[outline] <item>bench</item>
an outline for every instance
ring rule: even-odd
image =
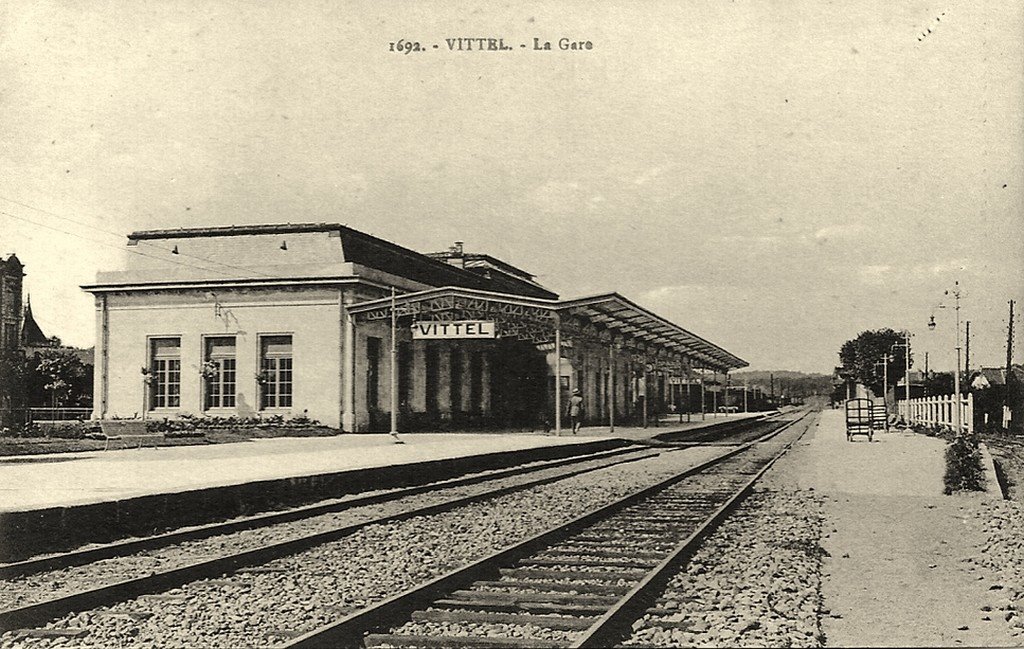
[[[111,441],[120,441],[126,448],[128,442],[133,440],[138,442],[137,448],[141,448],[146,441],[151,441],[155,449],[160,442],[165,441],[165,432],[151,432],[146,430],[146,420],[100,420],[100,427],[105,440],[104,451],[108,450]]]

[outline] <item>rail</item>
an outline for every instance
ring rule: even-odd
[[[363,646],[365,633],[376,628],[392,626],[411,615],[417,620],[416,611],[444,601],[454,593],[463,593],[475,583],[501,585],[487,580],[496,574],[511,574],[523,568],[506,568],[582,533],[704,471],[717,472],[715,468],[753,448],[759,443],[777,435],[805,418],[781,422],[756,440],[734,448],[658,483],[639,490],[619,500],[457,569],[293,639],[285,646],[289,649],[314,649],[343,646]],[[659,563],[654,572],[622,597],[613,598],[616,602],[593,626],[589,623],[577,628],[590,629],[573,646],[612,646],[606,642],[619,631],[628,612],[644,608],[639,603],[660,580],[668,569],[676,565],[749,491],[754,483],[793,442],[795,438],[754,472],[739,471],[744,477],[741,488],[730,492],[724,502],[714,502],[711,516],[698,515],[703,522],[669,557]],[[410,637],[386,634],[372,634],[365,637],[366,645],[423,646],[479,646],[471,637],[448,638]],[[529,646],[529,641],[523,638],[487,639],[498,647],[503,641],[516,646]],[[550,621],[544,616],[533,616],[533,622]],[[540,646],[563,646],[545,640]],[[677,508],[673,514],[692,515]],[[634,518],[629,527],[634,530],[638,524]],[[567,624],[567,620],[560,618],[556,623]],[[711,498],[717,498],[718,494],[706,494]],[[584,572],[589,576],[598,576],[593,572]]]

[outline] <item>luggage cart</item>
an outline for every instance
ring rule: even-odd
[[[886,407],[884,403],[877,403],[872,406],[872,426],[873,430],[883,430],[888,431],[888,423]]]
[[[848,441],[853,441],[853,435],[866,435],[869,442],[873,440],[873,431],[872,427],[873,415],[873,405],[871,399],[856,398],[848,400],[845,407],[846,417],[846,436]]]

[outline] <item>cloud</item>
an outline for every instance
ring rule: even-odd
[[[821,242],[838,239],[844,239],[862,235],[868,233],[868,228],[860,223],[848,223],[831,225],[821,228],[814,233],[814,238]]]
[[[672,166],[670,165],[660,165],[647,169],[637,176],[633,181],[634,185],[642,186],[647,184],[652,181],[657,180],[666,171]]]
[[[554,214],[566,214],[579,213],[585,201],[579,183],[574,181],[560,181],[550,180],[536,188],[530,193],[530,199],[541,211]]]
[[[691,298],[704,297],[708,295],[712,292],[712,287],[707,285],[695,284],[685,284],[681,285],[665,285],[643,292],[640,297],[641,301],[658,303],[670,299],[677,301],[682,298],[687,297]]]
[[[859,267],[858,272],[861,280],[865,283],[875,285],[884,284],[887,280],[887,276],[893,271],[893,267],[888,265],[866,265]]]
[[[360,201],[364,199],[369,186],[369,184],[365,176],[360,173],[353,173],[333,179],[333,184],[340,194],[354,201]]]

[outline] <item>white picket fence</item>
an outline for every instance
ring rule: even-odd
[[[953,394],[916,398],[909,400],[909,414],[906,400],[898,402],[898,412],[903,419],[912,423],[953,428],[953,417],[955,404],[957,400]],[[973,432],[974,426],[974,412],[973,395],[969,393],[960,397],[961,419],[961,429],[967,432]]]

